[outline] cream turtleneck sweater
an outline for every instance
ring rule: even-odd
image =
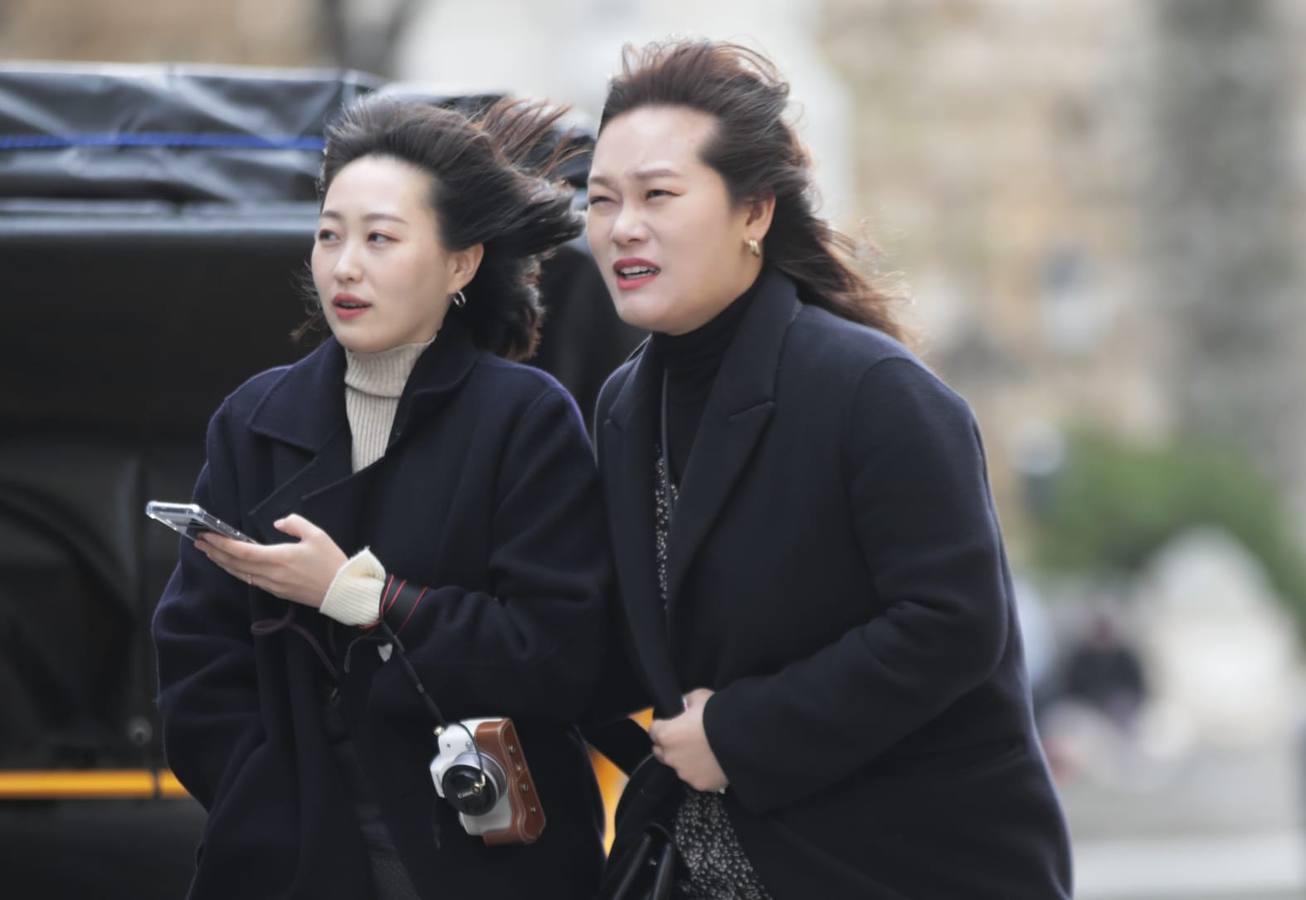
[[[416,362],[434,339],[423,343],[406,344],[374,353],[360,353],[346,349],[345,396],[347,417],[352,437],[352,470],[356,472],[374,463],[384,455],[402,391]],[[346,625],[368,625],[378,619],[386,572],[379,560],[366,548],[341,566],[328,589],[320,610],[324,614]]]

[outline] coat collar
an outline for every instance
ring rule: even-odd
[[[334,337],[329,337],[322,345],[288,369],[252,412],[248,425],[252,431],[315,453],[321,451],[339,430],[346,425],[344,375],[346,364],[344,349]],[[402,433],[413,410],[455,389],[469,373],[480,355],[459,315],[451,314],[445,320],[437,338],[416,362],[401,396],[394,425],[396,433]]]
[[[774,405],[780,356],[788,329],[801,309],[795,284],[783,274],[768,270],[724,358],[711,390],[683,478],[671,532],[668,610],[674,612],[680,588],[692,559],[720,513],[770,419]],[[671,663],[673,650],[657,590],[654,563],[653,457],[660,402],[660,366],[646,343],[635,355],[633,367],[603,421],[600,449],[614,545],[629,625],[638,638],[635,648],[661,715],[674,714],[678,698],[678,680]]]
[[[708,400],[708,409],[729,416],[774,399],[779,356],[788,327],[801,308],[796,286],[785,274],[769,269],[762,273],[757,295],[740,324],[738,332],[726,352]],[[634,370],[613,402],[607,418],[619,427],[625,427],[637,416],[645,415],[658,402],[660,387],[660,367],[646,340],[631,356],[635,361]]]

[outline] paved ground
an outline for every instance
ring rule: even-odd
[[[1293,747],[1286,745],[1252,751],[1200,752],[1171,768],[1152,771],[1140,780],[1111,787],[1089,783],[1063,785],[1062,792],[1074,839],[1078,900],[1301,900],[1306,897],[1306,831],[1303,827],[1303,803],[1306,762]]]

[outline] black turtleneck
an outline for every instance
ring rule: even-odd
[[[680,335],[653,333],[651,344],[665,374],[667,452],[671,478],[676,484],[680,483],[713,384],[723,358],[755,294],[761,275],[752,285],[711,320],[693,331]]]

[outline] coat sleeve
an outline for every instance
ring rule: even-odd
[[[759,813],[782,807],[844,779],[947,708],[953,701],[988,678],[1001,659],[1007,640],[1008,612],[1001,544],[976,425],[964,402],[913,360],[892,357],[870,367],[860,380],[843,434],[843,464],[854,529],[882,611],[813,655],[792,663],[774,675],[741,679],[718,691],[705,705],[705,726],[709,742],[741,804]]]
[[[167,761],[187,790],[210,810],[219,791],[262,738],[249,608],[245,588],[202,555],[191,542],[181,539],[179,560],[154,613],[152,628],[158,668],[158,704],[162,720],[164,745]],[[210,421],[206,443],[207,459],[195,487],[194,501],[228,522],[240,521],[232,456],[224,431],[224,405]]]
[[[498,477],[489,564],[492,590],[478,591],[455,586],[406,586],[392,603],[383,599],[385,620],[398,635],[409,660],[447,718],[486,715],[576,721],[591,695],[598,672],[612,573],[597,473],[587,435],[572,399],[556,386],[537,397],[519,418],[507,442]],[[375,673],[370,691],[373,700],[392,713],[426,716],[419,697],[400,666],[388,664]]]

